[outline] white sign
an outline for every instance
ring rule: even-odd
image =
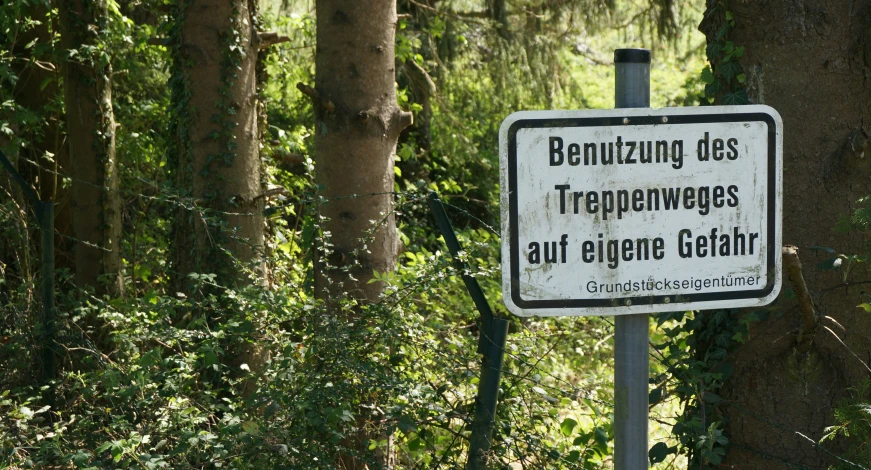
[[[777,112],[766,105],[717,107],[519,112],[507,117],[500,130],[503,284],[503,299],[510,312],[521,316],[610,315],[687,310],[763,306],[773,301],[781,288],[782,120]]]

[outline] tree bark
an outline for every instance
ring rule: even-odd
[[[839,219],[853,212],[857,199],[871,192],[867,137],[871,130],[871,36],[871,2],[772,0],[756,2],[729,2],[737,26],[727,39],[747,49],[739,61],[746,73],[746,89],[752,102],[768,104],[778,110],[784,121],[784,243],[796,245],[803,251],[803,275],[822,319],[807,353],[796,349],[796,336],[801,320],[797,301],[782,295],[768,319],[751,328],[750,338],[734,356],[735,372],[723,394],[730,404],[723,409],[728,419],[727,433],[732,443],[723,467],[772,470],[788,468],[787,461],[807,468],[825,468],[834,462],[829,454],[812,444],[833,421],[833,406],[869,372],[864,364],[871,352],[871,319],[856,307],[859,302],[859,287],[830,288],[841,284],[843,272],[813,270],[819,261],[807,247],[825,246],[847,254],[862,253],[865,248],[862,233],[833,231]],[[850,279],[869,280],[868,269],[853,268]],[[711,43],[717,27],[709,21],[701,26]]]
[[[505,0],[487,0],[487,10],[491,19],[496,22],[498,35],[507,41],[510,37],[507,9]]]
[[[258,53],[254,16],[256,12],[246,0],[178,0],[178,44],[175,50],[175,75],[171,82],[178,115],[174,117],[177,137],[176,174],[178,188],[189,191],[195,207],[181,207],[176,223],[174,253],[178,288],[186,290],[188,273],[215,273],[219,284],[234,285],[245,280],[239,265],[258,264],[264,244],[264,228],[261,165],[259,152],[260,132],[258,125],[258,95],[255,69]]]
[[[350,0],[319,0],[316,5],[317,19],[316,87],[308,93],[315,98],[316,146],[316,179],[322,200],[318,210],[324,221],[322,226],[327,244],[316,263],[316,287],[319,298],[330,300],[349,295],[359,300],[375,301],[384,289],[383,283],[369,283],[374,271],[383,273],[395,269],[398,239],[393,211],[394,169],[393,156],[400,131],[411,123],[411,115],[398,109],[395,90],[394,28],[397,20],[395,0],[376,0],[365,2]]]
[[[121,221],[119,178],[115,149],[115,124],[112,103],[112,70],[107,56],[96,52],[90,55],[80,48],[84,46],[100,46],[99,32],[105,30],[108,19],[107,6],[105,0],[58,0],[62,49],[66,51],[77,50],[63,65],[67,134],[72,163],[73,222],[76,241],[75,252],[76,282],[79,287],[92,286],[98,294],[121,294],[123,290],[120,249]]]
[[[56,256],[56,268],[75,270],[72,219],[70,208],[70,191],[61,184],[61,175],[67,175],[70,169],[69,154],[63,133],[62,107],[57,105],[62,100],[61,71],[51,46],[52,36],[57,34],[50,15],[48,5],[35,2],[22,8],[22,17],[27,21],[16,21],[15,25],[20,29],[9,35],[17,40],[8,46],[16,59],[11,64],[16,79],[12,94],[15,104],[39,116],[42,121],[40,125],[30,125],[23,128],[17,126],[14,113],[7,114],[6,119],[12,126],[15,137],[27,143],[23,146],[8,140],[5,135],[0,136],[0,145],[22,174],[38,192],[40,199],[55,202]],[[17,187],[6,184],[8,176],[5,171],[0,171],[0,187],[12,194],[18,193]],[[0,260],[9,257],[0,246]],[[0,245],[7,246],[8,240],[4,240]],[[36,43],[35,47],[28,47],[32,43]]]
[[[300,89],[313,98],[315,111],[316,182],[319,189],[322,238],[315,262],[315,294],[331,308],[336,308],[337,300],[350,297],[362,303],[375,302],[385,288],[382,282],[370,283],[374,272],[384,273],[394,271],[397,259],[398,237],[394,215],[394,154],[400,132],[412,122],[412,114],[401,111],[396,100],[394,38],[397,19],[395,0],[317,0],[316,5],[317,23],[316,82],[314,90],[301,84]],[[357,421],[358,430],[348,437],[344,445],[359,449],[358,455],[372,457],[366,446],[370,438],[384,438],[383,433],[372,429],[366,409],[360,409]],[[364,457],[340,455],[339,467],[349,469],[367,469]],[[388,450],[375,457],[381,467],[391,468],[392,451]],[[360,394],[368,401],[377,391],[361,390]]]

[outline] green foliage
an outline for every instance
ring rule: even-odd
[[[864,378],[857,387],[850,389],[851,396],[841,400],[835,408],[834,417],[835,424],[826,429],[820,443],[836,440],[840,437],[847,441],[847,450],[836,466],[830,468],[838,470],[857,467],[857,465],[871,466],[871,448],[868,444],[871,438],[871,380]],[[824,268],[841,271],[841,279],[844,284],[849,284],[851,268],[860,263],[867,263],[871,257],[871,244],[866,244],[864,252],[852,255],[840,254],[832,249],[824,247],[812,247],[833,256],[820,264]],[[871,232],[871,195],[857,201],[858,207],[848,219],[841,221],[838,228],[844,231],[857,231],[863,233]],[[871,313],[871,295],[863,291],[863,301],[856,307],[865,313]]]
[[[851,463],[843,461],[830,469],[835,470],[857,468],[854,464],[865,465],[871,465],[871,446],[868,445],[871,440],[871,396],[869,392],[871,388],[871,380],[864,378],[858,387],[851,389],[851,396],[840,401],[836,407],[834,415],[835,424],[826,428],[825,433],[819,443],[834,440],[839,436],[846,438],[849,443],[849,448],[845,456]]]
[[[768,311],[742,314],[728,310],[665,313],[657,316],[657,323],[661,328],[662,334],[654,346],[658,360],[665,366],[666,372],[656,382],[650,398],[651,404],[669,400],[679,400],[684,410],[671,431],[680,442],[680,448],[676,449],[660,446],[655,454],[657,460],[670,452],[679,451],[687,456],[690,467],[696,468],[719,464],[725,454],[729,441],[723,433],[724,425],[723,401],[718,392],[734,371],[729,356],[741,344],[746,341],[750,323],[768,315]],[[651,448],[651,461],[654,461],[654,452]]]
[[[663,1],[643,10],[627,2],[556,2],[529,17],[521,8],[537,8],[537,2],[517,2],[508,13],[507,32],[491,20],[405,5],[396,43],[399,103],[429,124],[406,131],[397,150],[396,216],[404,247],[397,269],[375,277],[388,288],[380,301],[362,307],[351,298],[331,299],[330,309],[313,299],[313,241],[321,230],[314,184],[312,108],[294,84],[313,82],[315,22],[309,9],[268,9],[260,27],[287,35],[290,41],[261,53],[261,99],[268,120],[261,143],[266,186],[277,194],[269,200],[265,279],[228,256],[229,269],[251,275],[250,282],[223,286],[217,273],[195,273],[187,279],[195,287],[181,294],[171,287],[171,220],[178,212],[220,228],[222,213],[203,209],[176,183],[200,169],[176,166],[190,148],[190,82],[179,62],[183,45],[178,27],[188,13],[184,2],[110,2],[110,15],[95,54],[112,65],[117,149],[121,175],[125,235],[122,244],[127,297],[99,299],[73,287],[66,273],[59,278],[59,377],[54,385],[55,407],[48,407],[50,388],[38,379],[39,316],[34,294],[36,256],[29,238],[33,222],[14,197],[0,200],[0,368],[0,468],[335,468],[338,455],[354,455],[376,467],[378,454],[393,448],[401,468],[463,468],[480,373],[478,315],[428,213],[425,197],[431,189],[441,193],[465,250],[463,257],[499,316],[508,317],[501,303],[497,138],[500,120],[518,109],[611,107],[613,74],[604,51],[628,45],[652,46],[657,59],[652,72],[655,105],[692,104],[702,85],[694,75],[701,65],[699,39],[680,34],[699,12],[688,7],[672,12]],[[599,469],[611,466],[613,446],[612,325],[608,318],[512,319],[492,451],[495,468]],[[721,426],[712,424],[718,405],[716,390],[729,375],[720,362],[746,331],[727,314],[663,318],[655,335],[663,362],[652,365],[654,414],[664,420],[688,407],[677,426],[678,443],[657,425],[649,459],[660,466],[679,465],[683,456],[712,464],[725,445]],[[43,109],[30,109],[13,92],[26,51],[5,47],[0,50],[0,145],[50,168],[51,156],[30,155],[63,105],[58,94]],[[20,1],[3,3],[0,18],[7,41],[46,18],[28,16]],[[225,90],[232,86],[238,52],[219,58]],[[28,49],[55,60],[57,35]],[[411,78],[415,63],[435,86],[426,101],[421,83]],[[224,131],[235,125],[226,101],[218,118]],[[659,23],[680,26],[661,43]],[[353,441],[362,428],[375,437],[362,446]],[[483,2],[453,2],[452,8],[483,8]],[[227,48],[238,44],[238,35],[223,36]],[[636,24],[621,24],[621,17],[644,19]]]
[[[704,85],[704,99],[708,104],[737,105],[749,104],[745,83],[747,76],[738,60],[743,56],[745,48],[729,40],[729,35],[735,26],[735,20],[726,0],[720,0],[710,6],[706,13],[710,18],[714,18],[718,25],[707,42],[706,53],[709,63],[703,70],[701,74],[701,80]]]

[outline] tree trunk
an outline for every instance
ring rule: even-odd
[[[34,2],[29,6],[23,6],[19,20],[10,19],[19,29],[9,35],[17,40],[8,46],[16,60],[12,61],[11,66],[16,77],[12,94],[15,104],[42,118],[41,125],[17,126],[16,113],[9,113],[5,118],[13,128],[15,143],[5,137],[0,135],[0,145],[22,174],[37,191],[41,199],[55,202],[56,256],[56,267],[74,269],[73,233],[70,206],[70,191],[61,184],[61,175],[68,175],[70,167],[69,154],[62,128],[62,108],[57,104],[62,101],[61,76],[51,45],[54,27],[47,3]],[[9,185],[8,176],[4,169],[0,174],[0,187],[11,194],[19,192],[16,184]],[[4,250],[10,240],[3,240],[0,244],[0,259],[9,258]],[[27,266],[9,267],[13,271]],[[26,143],[22,146],[18,144],[17,139]],[[0,198],[6,196],[0,192]]]
[[[751,328],[750,338],[734,356],[734,373],[724,394],[730,404],[723,409],[728,419],[727,433],[731,442],[724,468],[776,470],[790,468],[789,462],[808,468],[826,468],[834,459],[807,439],[819,441],[826,426],[833,423],[833,406],[869,372],[865,365],[871,352],[871,318],[855,306],[860,303],[860,287],[841,286],[844,271],[817,271],[813,267],[823,259],[808,247],[825,246],[847,254],[862,253],[866,248],[861,233],[833,231],[838,220],[854,211],[858,197],[871,194],[868,136],[871,132],[871,22],[871,2],[830,0],[807,2],[799,0],[772,0],[756,2],[729,2],[736,28],[726,39],[746,48],[740,63],[746,73],[746,90],[752,102],[768,104],[778,110],[784,121],[784,178],[783,243],[799,246],[808,288],[822,318],[807,353],[796,347],[796,333],[800,322],[797,301],[782,295],[768,319]],[[711,42],[715,40],[717,18],[709,17],[702,27]],[[870,278],[866,268],[854,267],[848,279],[865,282]],[[785,280],[784,291],[794,288]]]
[[[188,273],[215,273],[219,284],[233,285],[245,280],[239,265],[248,265],[260,258],[264,243],[264,227],[258,118],[258,97],[255,68],[258,55],[257,34],[254,15],[257,10],[245,0],[178,0],[178,43],[175,53],[176,70],[171,83],[177,114],[174,118],[177,138],[176,172],[178,188],[189,191],[196,207],[180,209],[175,229],[175,267],[179,289],[186,289]]]
[[[510,37],[510,34],[508,24],[508,17],[506,5],[506,0],[487,0],[487,10],[490,18],[496,22],[498,35],[507,41]]]
[[[300,84],[300,89],[314,99],[315,119],[316,181],[321,199],[318,209],[322,222],[323,239],[315,261],[315,294],[333,309],[340,298],[351,297],[363,303],[377,301],[385,286],[379,282],[370,283],[374,272],[385,273],[396,269],[398,238],[394,215],[394,154],[400,132],[412,122],[411,114],[400,110],[396,101],[394,39],[397,17],[395,0],[317,0],[316,4],[317,22],[316,85],[314,90]],[[367,445],[370,438],[383,439],[383,433],[372,431],[366,409],[361,409],[357,421],[358,431],[348,437],[344,445],[358,448],[360,457],[368,454]],[[363,458],[342,455],[339,464],[340,468],[355,469],[367,468]],[[379,466],[390,468],[392,453],[389,449],[378,457]],[[369,401],[376,391],[361,390],[359,394]]]
[[[77,241],[75,249],[76,283],[81,287],[92,286],[98,294],[121,294],[123,290],[120,250],[121,220],[118,167],[115,152],[115,125],[112,103],[112,70],[106,55],[100,53],[98,33],[106,29],[108,18],[106,1],[58,0],[60,18],[61,46],[64,51],[78,50],[64,64],[63,69],[67,132],[72,163],[73,225]],[[97,46],[97,51],[89,55],[82,46]]]
[[[411,123],[411,114],[400,110],[396,101],[395,84],[394,33],[396,20],[395,0],[376,0],[365,2],[350,0],[317,0],[317,21],[316,88],[307,91],[315,100],[317,182],[322,199],[318,212],[324,219],[322,230],[329,233],[328,245],[316,263],[316,287],[318,297],[330,300],[348,295],[361,300],[375,301],[384,289],[383,283],[369,283],[374,271],[382,273],[395,269],[398,239],[393,211],[394,169],[393,156],[400,131]]]

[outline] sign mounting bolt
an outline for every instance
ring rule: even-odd
[[[661,120],[662,123],[667,123],[668,121],[668,117],[664,116],[663,116]]]
[[[629,118],[623,118],[623,124],[629,124],[630,121]]]
[[[630,306],[632,305],[632,301],[628,299],[625,302],[625,306]]]
[[[668,304],[671,301],[669,297],[665,297],[664,302],[664,303]]]

